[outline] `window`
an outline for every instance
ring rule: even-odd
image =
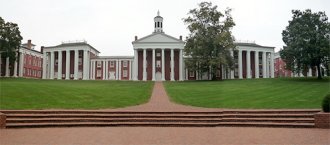
[[[158,57],[162,56],[161,55],[160,52],[156,53],[157,58]]]
[[[79,58],[78,60],[78,64],[81,65],[82,65],[82,58]]]
[[[128,77],[127,70],[123,70],[123,77]]]
[[[110,68],[114,68],[115,62],[116,61],[110,61]]]
[[[97,61],[97,68],[101,68],[101,64],[102,66],[101,62],[102,61]]]
[[[55,60],[55,65],[58,65],[58,59]]]
[[[97,77],[101,77],[101,70],[97,70]]]
[[[190,71],[189,73],[189,77],[195,77],[195,72],[194,71]]]
[[[127,67],[127,61],[123,61],[123,67]]]
[[[158,60],[156,62],[156,67],[159,68],[161,67],[161,62],[162,61]]]

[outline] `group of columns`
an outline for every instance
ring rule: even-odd
[[[48,67],[49,73],[49,79],[54,79],[54,77],[58,79],[62,79],[62,52],[64,51],[52,51],[48,52],[44,52],[43,55],[43,79],[46,79],[47,75],[47,70],[46,72],[47,64],[49,64],[49,69]],[[79,79],[78,76],[79,70],[78,66],[79,56],[79,50],[65,50],[66,52],[65,79],[68,80],[70,79],[70,52],[73,51],[74,51],[74,80],[78,80]],[[90,56],[87,50],[83,50],[83,75],[82,79],[84,80],[88,80],[89,78],[89,66],[88,64]],[[59,53],[58,54],[58,71],[57,76],[54,76],[55,70],[54,72],[55,66],[55,52]],[[47,55],[47,53],[50,58],[49,63],[47,63]]]
[[[91,60],[90,65],[91,67],[90,72],[92,81],[96,79],[96,63],[101,62],[103,62],[102,72],[103,76],[102,77],[103,80],[110,80],[109,71],[109,62],[115,61],[116,62],[115,75],[115,80],[121,80],[122,76],[121,77],[122,71],[122,61],[127,61],[129,67],[128,71],[129,79],[130,81],[132,78],[132,60],[128,59],[106,59],[102,60]]]
[[[161,81],[165,81],[165,48],[161,48]],[[134,67],[133,80],[138,80],[138,50],[140,49],[134,49]],[[174,49],[170,49],[170,80],[172,81],[176,80],[174,78]],[[156,49],[154,47],[152,50],[152,81],[155,81],[156,79],[156,70],[155,59],[156,55],[155,53]],[[143,51],[143,79],[141,80],[146,81],[147,79],[147,72],[146,68],[147,64],[146,54],[147,49],[142,49]],[[179,81],[183,81],[183,75],[182,77],[183,69],[182,71],[183,63],[182,49],[178,49],[179,51]]]
[[[270,78],[268,77],[274,78],[274,53],[272,52],[267,52],[261,51],[262,55],[262,74],[263,78]],[[246,78],[252,78],[251,69],[251,50],[238,50],[238,75],[239,79],[242,79],[243,77],[243,67],[242,52],[245,51],[246,51]],[[255,61],[254,60],[255,68],[255,78],[259,78],[259,51],[254,51],[255,57],[254,55]],[[231,77],[233,80],[234,76],[234,72],[232,69],[231,73]],[[233,53],[231,50],[231,54],[233,57]],[[268,63],[268,59],[269,57],[269,61]],[[270,66],[270,71],[269,69]]]
[[[9,64],[10,62],[9,57],[6,57],[5,68],[5,77],[10,77],[10,71]],[[17,65],[18,67],[17,58],[14,63],[14,72],[12,77],[17,77]],[[2,59],[1,54],[0,52],[0,64],[2,64],[2,61],[1,63]],[[0,76],[2,71],[1,69],[1,65],[0,67]],[[19,76],[22,77],[22,75]],[[17,52],[16,55],[17,57]]]

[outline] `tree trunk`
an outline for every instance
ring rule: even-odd
[[[322,79],[321,72],[320,64],[317,65],[318,74],[316,75],[318,75],[318,79]]]

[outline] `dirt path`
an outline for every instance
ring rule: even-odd
[[[178,104],[176,104],[170,101],[170,99],[166,92],[162,82],[155,82],[155,84],[153,90],[152,95],[148,103],[136,106],[128,107],[124,108],[114,109],[112,110],[129,111],[156,111],[154,112],[161,111],[220,111],[221,109],[201,108],[200,107],[186,106]]]

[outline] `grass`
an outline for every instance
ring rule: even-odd
[[[279,79],[261,79],[239,80],[209,81],[196,81],[174,82],[166,82],[165,85],[166,90],[172,101],[182,104],[187,105],[211,108],[238,108],[261,109],[313,109],[311,108],[320,109],[322,100],[327,93],[330,92],[330,87],[329,78],[325,78],[322,80],[318,80],[315,78],[281,78]]]
[[[146,103],[150,98],[153,85],[153,82],[143,82],[121,81],[96,81],[88,80],[90,81],[56,80],[46,80],[26,79],[0,78],[0,109],[95,109],[116,108]]]

